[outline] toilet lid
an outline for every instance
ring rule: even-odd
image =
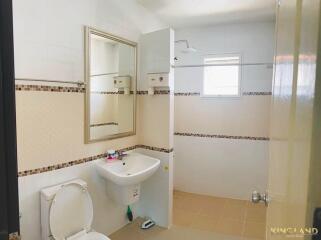
[[[89,231],[92,223],[93,217],[93,206],[91,198],[86,188],[79,184],[75,183],[71,183],[62,186],[60,190],[56,194],[50,208],[50,213],[49,220],[51,233],[55,240],[64,240],[65,238],[83,230]]]

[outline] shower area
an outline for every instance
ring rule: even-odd
[[[174,143],[174,183],[173,222],[174,226],[227,235],[256,239],[265,239],[265,230],[266,207],[263,203],[255,204],[249,202],[253,191],[264,193],[267,187],[268,174],[269,142],[269,115],[272,87],[275,21],[271,21],[261,22],[225,24],[208,27],[184,28],[175,31],[175,93],[174,120],[175,124]]]

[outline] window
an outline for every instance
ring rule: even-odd
[[[240,67],[241,59],[239,55],[225,55],[221,56],[209,56],[204,59],[204,64],[212,66],[204,66],[204,75],[202,93],[202,97],[211,97],[222,96],[231,97],[240,96]]]

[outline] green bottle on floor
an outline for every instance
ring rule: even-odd
[[[129,221],[132,222],[133,220],[133,214],[131,210],[130,206],[128,206],[127,211],[127,216]]]

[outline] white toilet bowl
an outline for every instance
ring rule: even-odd
[[[46,188],[41,191],[41,213],[42,235],[42,240],[47,240],[51,239],[58,240],[109,240],[109,238],[103,234],[92,231],[91,226],[93,218],[93,206],[91,198],[87,188],[87,183],[80,179],[76,179],[66,183]]]

